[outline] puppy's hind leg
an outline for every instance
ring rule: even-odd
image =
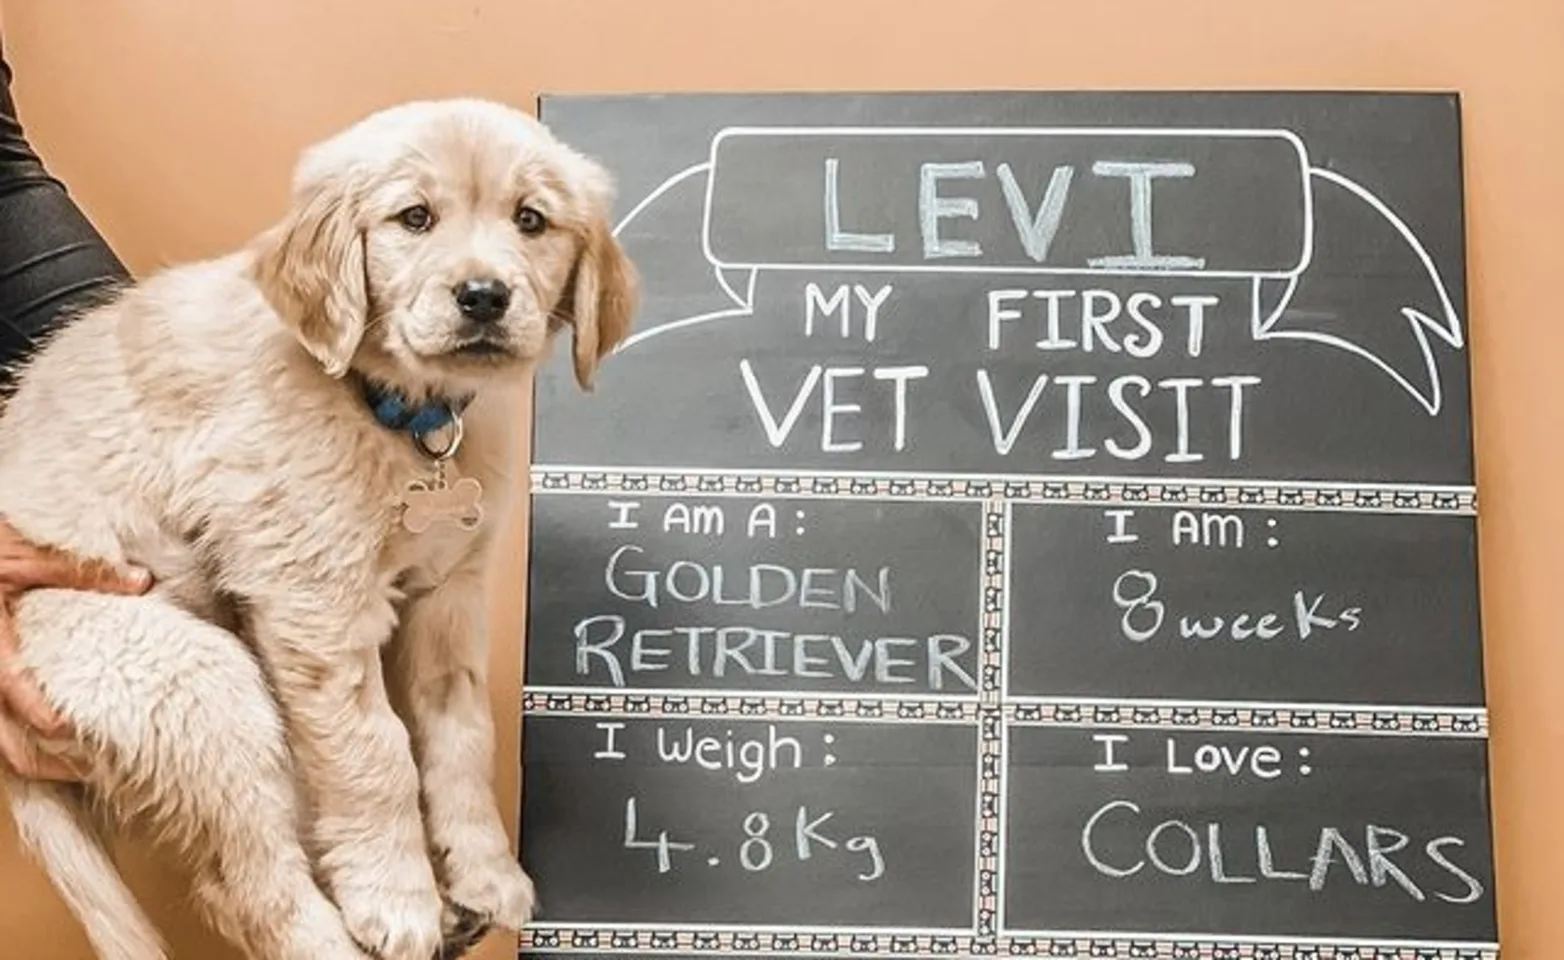
[[[258,960],[364,960],[337,911],[315,883],[298,832],[297,804],[281,720],[261,669],[241,639],[156,597],[121,597],[43,590],[25,594],[15,610],[23,660],[51,701],[95,750],[89,786],[125,815],[142,816],[189,857],[198,877],[195,892],[215,927]]]

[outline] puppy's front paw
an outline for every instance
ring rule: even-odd
[[[497,925],[517,933],[531,920],[536,904],[534,884],[508,850],[502,854],[493,855],[467,864],[454,863],[447,859],[448,886],[446,896],[453,908],[447,912],[448,931],[459,932],[458,928],[481,929],[472,940],[481,939],[490,925]]]
[[[356,883],[339,876],[333,885],[336,901],[347,929],[360,946],[380,960],[428,960],[436,956],[443,940],[442,925],[443,904],[433,884]]]
[[[443,927],[444,932],[441,950],[436,960],[460,960],[492,931],[492,922],[469,909],[458,905],[447,903]]]

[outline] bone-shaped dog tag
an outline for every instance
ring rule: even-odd
[[[437,464],[435,477],[432,483],[419,480],[409,483],[403,495],[402,525],[410,533],[421,534],[438,521],[454,522],[463,529],[470,531],[476,529],[483,517],[481,484],[472,477],[458,478],[453,485],[447,482],[445,462],[440,460]]]

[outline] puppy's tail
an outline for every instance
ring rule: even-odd
[[[95,823],[78,787],[61,784],[22,781],[7,777],[11,809],[23,845],[42,866],[63,899],[82,924],[100,960],[168,960],[160,934],[138,904],[105,849]]]

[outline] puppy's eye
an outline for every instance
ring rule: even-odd
[[[396,216],[396,220],[406,229],[414,233],[421,233],[430,229],[434,223],[434,215],[425,205],[415,205],[399,212]]]
[[[540,234],[547,228],[548,224],[546,217],[540,212],[531,206],[521,206],[517,211],[515,219],[518,227],[523,234],[530,236]]]

